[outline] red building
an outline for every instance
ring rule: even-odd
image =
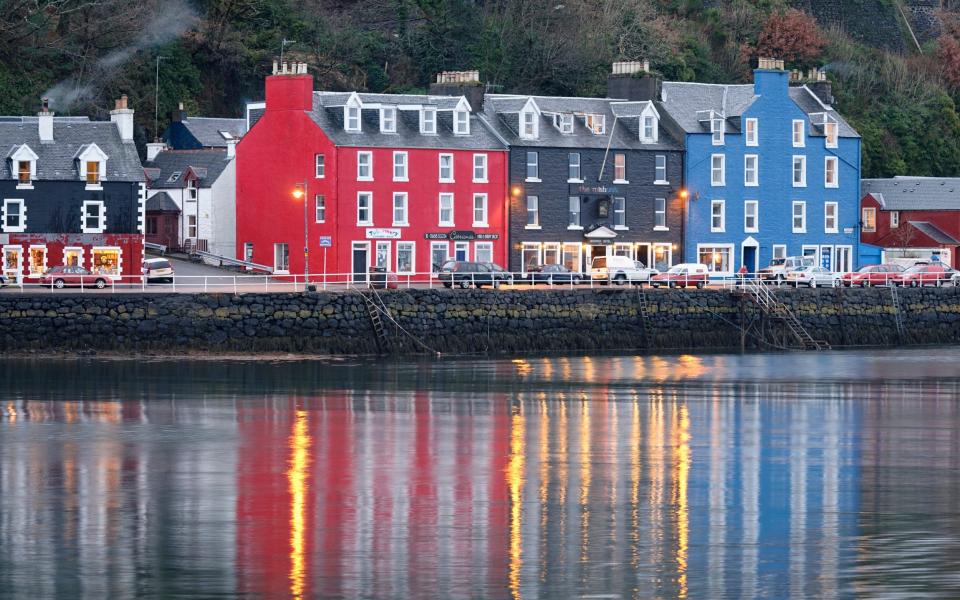
[[[478,114],[481,107],[471,105],[466,96],[449,96],[315,92],[305,64],[280,65],[266,81],[266,106],[254,115],[252,127],[237,146],[237,256],[273,268],[276,273],[303,274],[305,237],[310,273],[354,273],[357,279],[366,278],[369,267],[380,267],[399,275],[430,272],[447,259],[507,262],[507,148]],[[465,92],[477,84],[473,81],[461,84]]]
[[[867,246],[861,249],[861,255],[870,263],[898,263],[909,266],[920,260],[938,260],[956,268],[960,262],[957,255],[960,247],[960,178],[905,177],[900,176],[889,179],[864,179],[861,184],[861,242]]]

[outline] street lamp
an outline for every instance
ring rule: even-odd
[[[308,234],[307,181],[306,180],[296,184],[292,193],[293,197],[298,200],[303,199],[304,219],[304,248],[303,248],[305,264],[304,271],[305,287],[309,281],[309,253]]]

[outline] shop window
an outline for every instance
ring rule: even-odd
[[[541,266],[540,245],[536,243],[524,243],[522,249],[522,261],[523,271],[526,272],[535,267]]]
[[[44,246],[31,246],[29,249],[28,261],[29,261],[28,267],[29,275],[34,276],[41,276],[47,269],[47,248]]]
[[[581,244],[577,243],[565,243],[563,246],[563,265],[572,271],[581,271]]]
[[[475,245],[475,260],[479,262],[493,262],[493,244],[490,242],[477,242]]]
[[[397,242],[397,264],[396,269],[397,273],[413,273],[415,262],[415,242]]]
[[[449,242],[431,242],[431,270],[436,273],[440,268],[449,258]]]
[[[73,267],[84,267],[84,250],[80,247],[68,247],[64,249],[64,258],[63,262],[64,266]]]
[[[114,247],[95,247],[92,251],[92,256],[91,269],[93,273],[106,275],[117,276],[121,276],[121,252],[120,248]]]
[[[698,246],[698,257],[700,263],[706,265],[709,271],[715,273],[728,273],[732,272],[732,246]]]
[[[548,243],[544,245],[543,264],[547,265],[554,264],[559,264],[560,260],[560,243]]]

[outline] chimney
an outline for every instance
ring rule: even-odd
[[[134,123],[133,119],[134,111],[127,107],[128,98],[125,94],[115,101],[115,109],[110,112],[112,122],[116,124],[122,141],[125,142],[133,142],[133,135]]]
[[[235,138],[230,139],[226,140],[226,156],[229,160],[236,156],[236,145],[239,140]]]
[[[170,116],[172,122],[179,122],[184,121],[188,119],[188,114],[184,109],[184,105],[182,101],[178,103],[178,109],[173,112]]]
[[[483,110],[485,91],[485,86],[480,80],[479,71],[445,71],[437,74],[435,82],[430,84],[429,91],[430,95],[459,97],[464,95],[470,105],[472,112],[477,113]]]
[[[787,96],[791,75],[792,74],[784,69],[784,63],[783,59],[762,58],[758,58],[758,67],[754,71],[754,87],[756,95]]]
[[[660,99],[662,84],[661,78],[651,72],[649,60],[645,59],[641,61],[619,61],[612,64],[611,73],[608,77],[607,84],[607,98],[637,101],[655,101]]]
[[[43,98],[41,110],[37,113],[38,119],[39,137],[41,142],[53,142],[53,119],[54,113],[49,110],[49,98]]]
[[[824,105],[828,106],[832,106],[834,99],[832,95],[832,87],[831,82],[827,79],[825,70],[819,69],[812,69],[810,73],[810,80],[807,85],[808,89],[815,94]]]
[[[279,63],[274,60],[272,75],[267,77],[265,82],[266,96],[265,111],[284,110],[291,110],[308,111],[313,109],[313,78],[308,72],[306,63]]]
[[[146,158],[147,162],[153,161],[159,153],[167,149],[167,145],[161,141],[154,141],[154,142],[146,144]]]

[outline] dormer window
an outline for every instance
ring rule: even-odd
[[[31,162],[22,160],[18,162],[17,174],[18,172],[18,183],[26,185],[30,184],[32,180],[31,166]]]
[[[37,161],[38,156],[25,144],[16,148],[8,157],[10,161],[10,168],[13,173],[16,173],[17,185],[18,189],[28,189],[32,188],[32,183],[36,176]]]
[[[454,133],[457,135],[467,135],[470,133],[469,112],[464,110],[454,110]]]
[[[86,174],[85,179],[88,184],[95,185],[100,183],[100,163],[96,161],[86,161]]]
[[[521,133],[521,138],[528,139],[534,139],[537,137],[536,114],[532,111],[525,111],[520,114],[521,128],[520,135]]]
[[[829,121],[824,126],[824,131],[826,139],[826,147],[831,148],[836,148],[838,141],[838,126],[837,122]]]
[[[96,144],[90,144],[82,147],[75,156],[77,163],[78,175],[81,180],[85,181],[87,189],[99,190],[104,179],[106,170],[106,162],[108,158]]]
[[[344,127],[347,132],[361,132],[361,108],[358,100],[355,97],[350,99],[344,109]]]
[[[711,125],[712,141],[713,145],[722,145],[724,142],[724,119],[720,118],[713,118],[711,121]]]
[[[396,124],[397,115],[395,107],[382,107],[380,113],[380,127],[381,133],[395,133],[397,129],[397,122]]]
[[[188,200],[194,201],[197,200],[198,192],[197,183],[195,179],[189,179],[187,182],[187,186]]]
[[[564,113],[562,114],[555,115],[554,120],[554,124],[561,133],[565,134],[569,134],[573,133],[574,127],[574,120],[572,114]]]
[[[642,118],[641,141],[648,143],[652,143],[657,141],[658,137],[658,126],[656,117],[652,115],[647,115]]]
[[[605,132],[605,115],[587,114],[584,118],[585,125],[594,135],[603,135]]]
[[[430,134],[428,135],[436,134],[436,125],[437,113],[435,107],[425,107],[421,110],[420,129],[421,134]]]

